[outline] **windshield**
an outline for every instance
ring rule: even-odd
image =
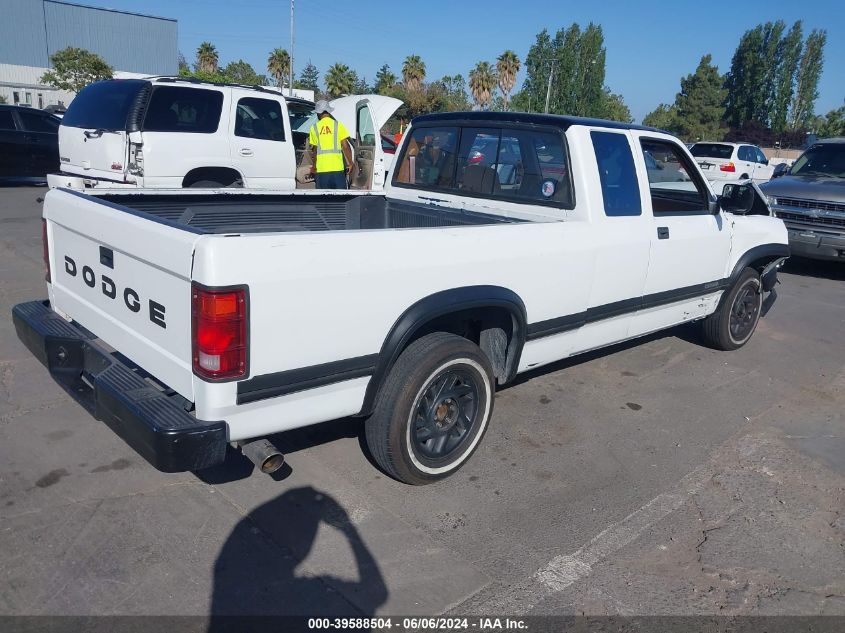
[[[126,130],[128,113],[140,91],[148,82],[141,80],[108,80],[89,85],[85,88],[73,99],[62,120],[62,125],[88,129]]]
[[[797,159],[790,171],[790,175],[813,176],[823,176],[841,178],[845,178],[845,143],[818,144],[809,149]]]
[[[695,143],[691,149],[691,154],[696,157],[706,157],[722,159],[730,159],[733,152],[733,146],[729,145],[712,143]]]

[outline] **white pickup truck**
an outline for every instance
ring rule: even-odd
[[[705,342],[724,350],[738,349],[749,340],[761,315],[764,294],[774,288],[778,266],[789,254],[785,224],[773,217],[755,185],[729,185],[717,199],[686,148],[676,138],[656,130],[603,121],[539,114],[472,112],[417,117],[404,139],[386,192],[242,192],[130,191],[91,195],[52,189],[44,202],[44,245],[48,300],[20,304],[12,310],[18,335],[64,388],[157,468],[166,471],[198,470],[222,462],[229,444],[237,445],[266,471],[281,465],[267,435],[346,416],[366,417],[366,438],[374,459],[390,476],[419,485],[450,475],[470,458],[490,422],[496,386],[556,360],[699,319]],[[651,181],[644,155],[673,153],[691,179],[684,182]]]

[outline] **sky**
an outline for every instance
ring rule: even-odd
[[[845,98],[845,3],[841,0],[761,0],[751,3],[714,2],[704,3],[676,0],[576,2],[547,0],[491,1],[427,0],[412,10],[408,2],[369,0],[353,2],[295,0],[294,72],[297,76],[308,59],[319,68],[321,84],[326,68],[337,62],[345,63],[372,83],[376,71],[386,62],[398,76],[405,56],[419,54],[426,64],[428,80],[461,73],[466,77],[477,61],[494,61],[503,50],[513,49],[523,61],[537,33],[545,27],[552,33],[577,21],[583,27],[591,21],[603,27],[607,52],[606,83],[612,91],[622,94],[637,121],[661,103],[673,103],[681,77],[694,71],[702,55],[710,53],[721,73],[727,71],[742,32],[762,22],[783,19],[788,27],[799,18],[803,22],[805,35],[813,28],[826,28],[828,35],[816,112],[823,114],[842,105]],[[221,65],[243,58],[264,74],[269,51],[278,46],[290,49],[290,0],[72,0],[80,3],[178,19],[179,49],[191,63],[201,41],[211,41],[219,51]],[[524,73],[519,73],[517,89],[521,86]]]

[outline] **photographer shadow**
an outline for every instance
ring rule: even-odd
[[[236,525],[220,552],[214,566],[210,632],[244,630],[244,616],[277,616],[370,617],[387,601],[388,591],[377,563],[368,549],[346,511],[334,498],[311,487],[307,486],[290,490],[252,511]],[[357,569],[357,580],[350,580],[330,575],[309,576],[296,571],[311,552],[322,523],[340,533],[351,550]]]

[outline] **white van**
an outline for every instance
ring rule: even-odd
[[[59,130],[60,173],[47,176],[50,187],[89,188],[208,188],[241,187],[256,189],[288,190],[313,186],[301,165],[310,127],[314,120],[313,102],[283,96],[277,91],[259,87],[214,84],[186,78],[156,77],[144,79],[109,80],[92,84],[81,91],[68,108]],[[356,138],[356,188],[382,188],[385,174],[383,155],[371,132],[380,128],[402,102],[396,100],[392,110],[379,101],[390,98],[370,95],[355,97],[354,119],[346,123],[354,136],[359,128],[364,136]],[[374,110],[384,119],[374,118]]]

